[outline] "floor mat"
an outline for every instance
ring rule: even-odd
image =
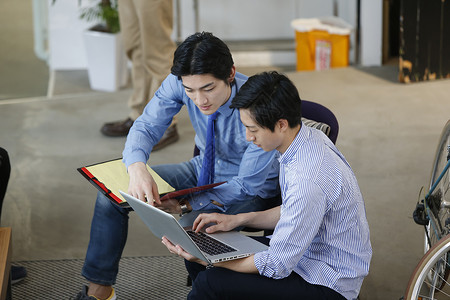
[[[186,285],[187,277],[187,272],[182,258],[172,256],[153,257],[130,257],[121,259],[119,273],[115,287],[118,299],[131,299],[135,300],[144,299],[185,299],[190,290]],[[29,261],[14,262],[13,264],[23,266],[27,269],[28,275],[23,281],[12,286],[12,299],[69,299],[76,296],[87,281],[80,275],[84,260],[75,259],[73,260]]]

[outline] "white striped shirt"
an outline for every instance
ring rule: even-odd
[[[372,251],[363,198],[353,171],[343,156],[326,136],[318,130],[303,125],[296,138],[280,158],[280,174],[279,178],[282,195],[281,215],[274,232],[268,250],[255,254],[255,265],[261,275],[276,279],[286,278],[293,270],[309,283],[326,286],[338,292],[348,299],[354,299],[358,296],[364,277],[368,274]]]

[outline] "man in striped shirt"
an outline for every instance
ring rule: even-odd
[[[280,173],[279,179],[282,196],[282,206],[264,211],[233,215],[213,214],[200,214],[193,224],[197,232],[211,223],[215,224],[205,229],[208,233],[231,230],[239,226],[248,226],[274,230],[273,236],[267,240],[268,250],[241,259],[214,264],[216,268],[204,269],[206,263],[192,256],[163,238],[163,242],[171,251],[187,259],[186,265],[193,282],[193,288],[187,299],[276,299],[357,299],[364,277],[368,274],[372,251],[363,198],[353,171],[344,157],[334,145],[321,131],[301,125],[301,101],[296,88],[286,76],[273,72],[252,76],[243,86],[230,107],[239,109],[242,123],[246,126],[246,138],[266,151],[279,150]]]

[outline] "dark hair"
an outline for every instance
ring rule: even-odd
[[[174,54],[173,65],[171,69],[171,73],[181,79],[181,76],[192,75],[211,74],[218,79],[223,80],[227,83],[234,63],[228,46],[222,41],[211,33],[207,32],[202,32],[200,33],[196,33],[188,37],[184,42],[179,45]]]
[[[280,74],[275,71],[271,72],[264,72],[250,77],[244,85],[240,89],[238,93],[232,101],[230,108],[244,109],[248,109],[256,123],[261,127],[270,129],[273,133],[277,120],[286,119],[290,127],[293,128],[301,123],[301,100],[296,87],[285,75]]]

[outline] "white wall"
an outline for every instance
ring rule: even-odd
[[[225,1],[211,0],[198,0],[199,8],[199,30],[212,32],[224,40],[254,40],[278,38],[293,38],[293,31],[290,27],[290,21],[296,17],[296,0],[280,0],[276,1],[270,0],[229,0]],[[195,1],[191,0],[180,0],[182,13],[181,19],[182,29],[182,37],[185,38],[195,32],[193,6]]]
[[[63,69],[77,69],[86,68],[86,60],[84,46],[82,38],[82,31],[92,25],[79,19],[79,10],[78,1],[71,1],[57,0],[52,6],[52,0],[47,0],[49,9],[48,19],[49,61],[50,69],[56,70]]]
[[[222,39],[227,40],[294,39],[294,31],[290,26],[290,22],[296,18],[304,18],[324,16],[329,16],[333,14],[333,0],[229,0],[225,1],[213,0],[198,0],[199,8],[199,30],[210,31]],[[54,70],[69,69],[86,69],[86,60],[82,36],[82,31],[93,25],[79,19],[79,10],[78,1],[73,0],[69,1],[57,0],[54,5],[51,4],[52,0],[47,0],[49,4],[49,36],[50,68]],[[366,37],[361,39],[364,43],[362,62],[369,64],[377,64],[377,57],[381,65],[381,29],[382,11],[379,7],[383,0],[362,0],[364,9],[362,17],[370,21],[364,25]],[[194,32],[195,28],[194,0],[179,0],[181,13],[180,18],[181,30],[180,34],[182,40]],[[356,0],[338,0],[338,15],[347,22],[355,26],[356,22]],[[350,56],[352,62],[354,55],[354,47],[351,47]],[[83,5],[89,4],[89,1],[82,1]],[[354,46],[354,34],[351,39]],[[176,30],[172,36],[176,38]]]
[[[300,18],[309,18],[333,15],[333,0],[316,0],[312,1],[304,0],[232,0],[225,1],[210,0],[197,0],[199,8],[199,30],[211,31],[225,40],[251,40],[280,38],[282,39],[294,37],[294,30],[290,27],[290,23],[293,19]],[[194,0],[180,0],[182,14],[181,18],[182,30],[181,38],[183,39],[195,32]],[[356,24],[356,1],[342,0],[338,0],[338,8],[339,16],[352,25]]]
[[[366,66],[380,66],[382,63],[382,30],[383,0],[361,0],[361,65]]]

